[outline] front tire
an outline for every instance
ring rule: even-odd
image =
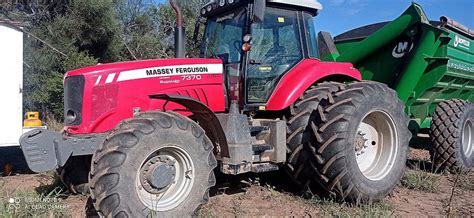
[[[318,115],[313,122],[318,126],[315,130],[316,138],[314,142],[314,155],[316,160],[314,166],[316,173],[315,178],[322,187],[339,198],[358,203],[372,202],[381,200],[394,190],[404,171],[407,158],[409,141],[411,137],[408,127],[409,120],[404,111],[404,105],[399,99],[395,91],[383,84],[372,82],[356,82],[348,85],[345,89],[333,94],[331,98],[321,101]]]
[[[430,136],[433,147],[431,151],[431,155],[434,166],[437,170],[447,170],[452,173],[464,173],[469,171],[474,165],[474,105],[462,100],[449,100],[439,104],[433,116],[433,121],[431,127],[431,132]]]
[[[94,155],[90,178],[90,187],[94,205],[100,215],[106,216],[135,217],[157,216],[162,217],[185,217],[195,215],[196,211],[208,200],[210,188],[216,184],[213,170],[217,165],[213,152],[213,146],[202,128],[190,119],[176,113],[156,112],[148,112],[121,123]]]
[[[69,192],[76,195],[85,195],[89,194],[88,176],[90,171],[91,161],[92,156],[79,156],[77,157],[71,157],[63,168],[57,170],[58,173],[63,184],[67,187]]]

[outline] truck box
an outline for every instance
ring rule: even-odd
[[[23,34],[21,30],[15,27],[0,22],[0,86],[2,106],[0,108],[0,121],[2,122],[0,125],[0,147],[11,146],[19,146],[19,139],[23,132],[22,123],[23,118],[22,105],[23,66]]]

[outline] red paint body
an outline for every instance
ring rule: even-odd
[[[226,106],[223,66],[221,59],[167,59],[165,60],[154,60],[127,62],[99,65],[76,70],[67,73],[66,77],[83,75],[85,77],[84,94],[82,113],[82,123],[78,126],[69,126],[65,127],[66,132],[73,134],[103,133],[111,130],[123,120],[133,117],[134,108],[140,108],[141,112],[152,110],[164,110],[165,101],[150,99],[148,95],[157,94],[170,94],[191,97],[205,104],[215,113],[225,112]],[[357,80],[361,80],[361,75],[351,64],[322,62],[315,59],[308,59],[303,61],[284,76],[279,83],[267,104],[267,110],[277,111],[285,109],[293,103],[314,83],[328,76],[335,75],[340,75]],[[146,69],[169,67],[182,65],[191,66],[211,66],[209,72],[201,74],[197,73],[197,77],[186,78],[181,75],[176,75],[155,77],[129,78],[140,74]],[[165,110],[184,109],[180,105],[173,103],[167,103]]]
[[[100,133],[108,131],[115,128],[122,120],[133,117],[133,108],[140,108],[142,112],[150,110],[163,109],[164,101],[151,99],[150,100],[149,95],[154,94],[174,94],[191,97],[201,101],[215,112],[223,112],[225,109],[224,81],[223,74],[210,74],[202,75],[201,80],[183,80],[181,76],[160,77],[140,79],[118,82],[121,73],[126,71],[158,67],[181,65],[190,65],[217,64],[222,67],[222,61],[218,59],[169,59],[165,60],[153,60],[107,64],[94,66],[76,70],[66,74],[66,77],[81,75],[85,75],[85,81],[83,105],[82,118],[82,124],[78,126],[69,126],[64,129],[71,134],[79,134]],[[165,109],[170,110],[183,108],[178,105],[170,102]],[[108,76],[115,74],[112,82],[106,84]],[[162,84],[161,81],[179,81],[179,83],[174,83]]]

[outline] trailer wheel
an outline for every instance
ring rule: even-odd
[[[433,146],[431,152],[432,160],[436,169],[441,170],[447,170],[452,173],[464,173],[469,171],[474,165],[474,105],[462,100],[449,100],[439,104],[433,116],[430,134],[431,140]]]
[[[316,181],[328,192],[335,195],[339,198],[358,203],[379,201],[391,193],[399,181],[404,171],[407,158],[409,141],[411,137],[408,127],[409,120],[404,111],[404,105],[399,99],[395,91],[383,84],[372,82],[356,82],[349,85],[345,89],[333,94],[331,98],[321,101],[318,116],[313,121],[316,126],[315,131],[318,140],[314,144],[314,153],[316,161],[314,165]]]
[[[287,154],[286,171],[293,180],[300,185],[300,187],[303,191],[307,189],[314,176],[314,170],[310,162],[314,160],[314,148],[309,145],[314,145],[314,141],[317,140],[313,130],[314,130],[314,123],[309,120],[313,120],[318,112],[318,108],[319,104],[322,99],[328,99],[334,93],[345,88],[345,84],[334,82],[324,82],[312,87],[308,90],[291,107],[290,110],[291,115],[287,118]]]
[[[149,216],[168,217],[186,217],[194,215],[201,205],[207,202],[210,188],[216,184],[213,169],[218,165],[213,153],[213,146],[202,128],[190,119],[176,113],[156,112],[150,112],[122,122],[106,140],[94,155],[90,176],[90,187],[94,205],[100,215],[108,217],[145,217]]]

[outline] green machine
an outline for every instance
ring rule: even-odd
[[[446,169],[452,172],[469,171],[474,165],[474,98],[474,31],[446,17],[441,17],[440,21],[430,21],[420,5],[414,3],[399,17],[394,21],[369,25],[352,30],[333,38],[327,33],[323,32],[319,33],[318,40],[321,59],[327,61],[350,62],[361,71],[364,80],[371,80],[385,83],[398,92],[400,98],[406,105],[406,111],[411,118],[410,130],[416,135],[420,133],[430,133],[430,149],[433,161],[438,169]]]

